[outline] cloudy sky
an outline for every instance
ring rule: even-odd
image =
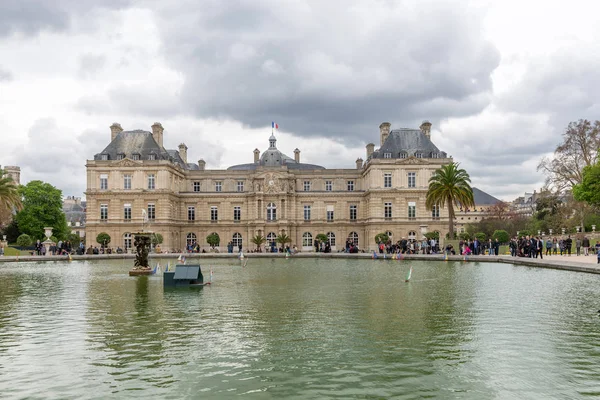
[[[279,123],[278,147],[291,156],[295,147],[300,148],[302,161],[334,168],[353,168],[358,157],[365,158],[365,144],[379,141],[379,123],[389,120],[393,128],[418,127],[425,118],[433,123],[432,140],[469,171],[474,185],[505,201],[542,186],[543,177],[535,170],[540,158],[554,150],[568,122],[583,118],[600,120],[600,26],[597,22],[598,8],[589,1],[484,0],[177,0],[0,0],[0,165],[20,165],[23,182],[42,178],[63,190],[64,195],[82,196],[85,189],[85,162],[109,144],[111,123],[118,122],[126,129],[146,129],[158,120],[165,128],[165,147],[174,148],[183,141],[188,145],[188,161],[206,160],[208,169],[253,161],[252,149],[267,149],[271,120]]]

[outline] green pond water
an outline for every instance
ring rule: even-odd
[[[213,286],[200,289],[163,290],[161,277],[128,277],[131,260],[58,263],[0,263],[0,399],[162,398],[343,399],[361,398],[386,399],[564,399],[600,397],[600,276],[492,263],[425,262],[343,259],[250,259],[245,269],[236,259],[201,261],[205,277],[213,269]],[[403,282],[410,264],[414,269],[411,282]]]

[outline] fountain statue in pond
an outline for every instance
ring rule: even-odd
[[[149,265],[148,256],[151,243],[151,233],[135,233],[134,236],[134,246],[136,250],[136,255],[134,263],[134,268],[128,272],[130,276],[145,275],[149,275],[153,272]]]

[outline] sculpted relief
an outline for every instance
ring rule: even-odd
[[[294,192],[294,184],[293,180],[289,180],[278,174],[274,173],[268,173],[261,178],[256,179],[254,182],[254,191],[274,194],[275,193],[283,193]]]

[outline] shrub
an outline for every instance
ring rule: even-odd
[[[16,243],[17,243],[18,246],[23,247],[27,247],[31,245],[32,244],[32,240],[30,236],[26,234],[21,234],[17,239]]]
[[[510,239],[510,237],[507,231],[503,230],[495,230],[493,234],[493,239],[497,239],[500,243],[508,243]]]
[[[101,245],[107,245],[110,243],[111,239],[110,235],[104,232],[102,232],[98,234],[96,238],[96,242]]]

